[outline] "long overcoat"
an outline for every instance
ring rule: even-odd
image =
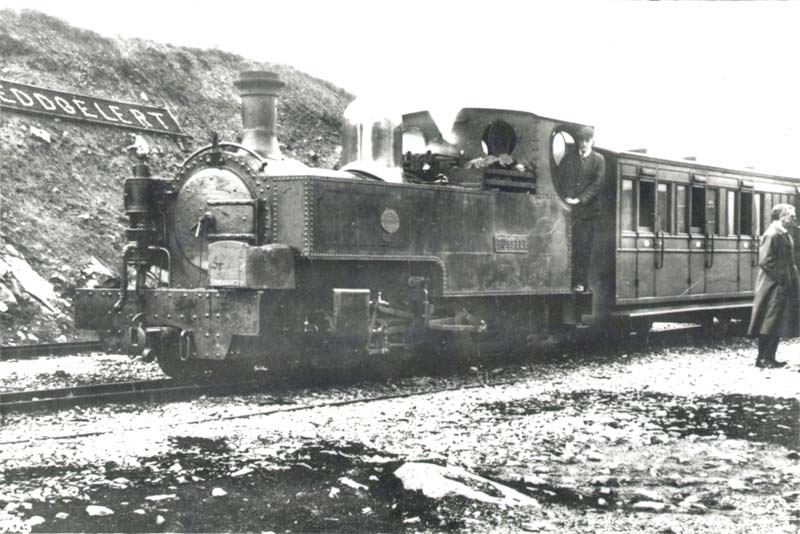
[[[752,314],[748,334],[752,336],[767,335],[782,337],[800,337],[800,286],[792,241],[786,232],[780,232],[771,224],[760,240],[759,259],[759,271],[757,276]]]

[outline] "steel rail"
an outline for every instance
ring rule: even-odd
[[[361,397],[296,404],[292,401],[287,402],[273,398],[271,403],[259,402],[257,406],[271,405],[292,404],[288,406],[271,406],[266,409],[258,409],[250,412],[219,416],[215,414],[212,418],[206,417],[165,423],[166,427],[182,425],[195,425],[210,422],[229,421],[297,412],[339,407],[358,404],[366,404],[376,402],[464,390],[491,387],[501,387],[517,383],[525,379],[516,376],[508,379],[493,379],[490,373],[482,374],[480,379],[474,376],[466,382],[442,387],[413,386],[407,391],[394,391],[390,393],[374,394]],[[104,428],[85,432],[73,433],[68,435],[46,436],[40,438],[18,439],[7,441],[0,441],[0,446],[34,441],[49,440],[64,440],[109,434],[116,430]],[[671,334],[676,333],[684,335],[690,330],[698,331],[702,329],[696,328],[682,328],[659,332]],[[132,430],[142,430],[154,428],[154,425],[144,425]],[[671,340],[675,340],[674,336],[659,336]]]
[[[42,343],[23,345],[0,345],[0,360],[19,359],[25,359],[53,355],[71,355],[83,352],[99,351],[102,350],[102,343],[96,339],[91,341],[81,341],[57,343]]]
[[[264,388],[269,382],[254,380],[231,383],[190,383],[180,382],[170,379],[103,384],[61,388],[0,393],[0,415],[4,416],[11,413],[26,413],[39,410],[60,411],[78,406],[117,403],[187,400],[200,395],[216,394],[220,395],[234,393],[250,393]]]
[[[0,393],[0,417],[12,413],[26,413],[41,410],[59,411],[82,405],[93,405],[109,403],[132,403],[187,400],[203,395],[248,394],[268,391],[269,387],[276,384],[276,376],[255,377],[237,382],[215,383],[203,382],[191,383],[168,379],[103,384],[51,389]],[[690,326],[654,332],[632,338],[627,338],[629,342],[636,342],[637,338],[650,346],[655,341],[668,344],[702,332],[704,328],[697,326]],[[586,356],[572,356],[569,360],[579,364]],[[572,343],[573,349],[579,349],[583,342]]]

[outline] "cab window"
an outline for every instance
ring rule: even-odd
[[[558,130],[553,136],[551,144],[551,155],[556,167],[560,166],[561,162],[569,150],[575,147],[575,140],[566,130]]]

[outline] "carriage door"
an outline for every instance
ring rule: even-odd
[[[762,231],[763,195],[752,191],[752,182],[742,181],[741,189],[738,193],[738,199],[735,226],[738,230],[738,291],[752,291],[754,287],[754,276],[758,260],[758,241]]]
[[[656,246],[656,186],[654,169],[641,168],[638,183],[637,219],[636,234],[636,272],[637,298],[651,297],[655,296],[656,256],[652,253]]]
[[[616,299],[635,299],[655,296],[655,272],[657,259],[654,254],[655,247],[656,207],[656,192],[655,169],[622,164],[621,169],[621,177],[619,193],[619,236],[616,267]]]
[[[621,178],[618,188],[618,225],[616,260],[616,299],[633,299],[637,296],[636,267],[637,256],[636,243],[637,239],[636,226],[637,218],[635,197],[636,183],[635,179],[637,170],[635,165],[621,165],[620,172]]]
[[[656,227],[653,253],[655,278],[655,297],[671,297],[683,295],[687,287],[688,269],[685,246],[686,242],[685,237],[680,237],[678,233],[686,233],[686,228],[677,221],[681,216],[685,222],[686,186],[660,181],[656,185]],[[677,197],[683,197],[682,201]]]
[[[706,293],[711,294],[729,294],[738,292],[738,238],[727,227],[730,209],[729,202],[734,201],[734,214],[736,210],[736,195],[730,195],[731,190],[707,186],[706,191],[705,257]],[[738,181],[726,178],[717,178],[715,183],[724,186],[738,186]]]
[[[715,242],[718,189],[706,187],[706,176],[693,175],[690,190],[690,223],[688,240],[689,250],[689,293],[694,295],[707,293],[707,273],[714,268],[715,255],[717,242]]]
[[[672,228],[671,193],[671,184],[651,177],[657,176],[654,169],[643,168],[639,171],[642,176],[639,181],[638,244],[638,263],[639,297],[661,297],[679,295],[685,288],[683,282],[677,285],[672,267],[674,263]]]

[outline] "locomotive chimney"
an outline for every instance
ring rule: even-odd
[[[246,71],[241,73],[239,79],[234,84],[242,100],[242,112],[243,132],[242,145],[264,157],[275,159],[283,159],[278,145],[276,133],[277,103],[278,93],[285,83],[281,81],[276,73],[264,71]]]

